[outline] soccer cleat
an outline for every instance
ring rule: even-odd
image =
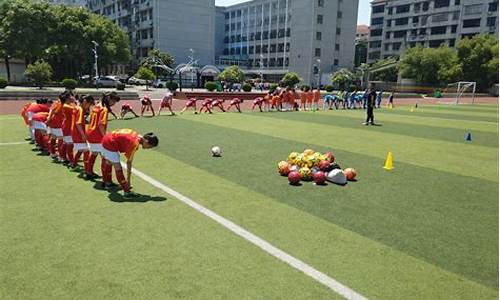
[[[114,189],[119,187],[120,186],[112,182],[108,183],[102,183],[104,184],[104,188],[107,189]]]
[[[99,176],[97,174],[93,173],[86,173],[85,176],[85,180],[93,180],[97,178],[99,178]]]

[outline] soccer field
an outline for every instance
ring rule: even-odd
[[[142,133],[154,131],[161,143],[155,150],[139,150],[135,156],[134,168],[225,218],[367,298],[392,299],[498,299],[498,115],[498,106],[488,105],[434,106],[428,105],[411,112],[409,107],[375,110],[375,121],[383,126],[363,126],[364,110],[279,113],[223,113],[158,117],[111,121],[109,129],[130,128]],[[118,192],[103,191],[96,182],[82,180],[77,173],[38,154],[24,141],[27,131],[20,116],[0,115],[0,299],[334,299],[343,297],[332,289],[271,255],[203,214],[140,178],[132,176],[134,191],[143,195],[137,199],[125,201]],[[322,152],[333,151],[340,166],[357,168],[357,181],[344,186],[289,185],[287,179],[278,175],[276,165],[293,151],[302,152],[306,147]],[[394,170],[387,171],[382,168],[388,151],[394,154]],[[210,149],[215,144],[223,149],[223,158],[211,158]],[[472,133],[472,142],[465,142],[467,132]]]

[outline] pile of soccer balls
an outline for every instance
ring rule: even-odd
[[[287,176],[291,185],[299,185],[301,181],[313,181],[318,185],[324,185],[327,181],[342,185],[348,184],[346,182],[355,180],[357,174],[355,169],[351,168],[346,168],[344,171],[336,162],[335,157],[332,152],[329,152],[322,154],[311,149],[306,149],[303,153],[293,152],[289,154],[287,161],[282,161],[278,163],[278,171],[281,176]]]

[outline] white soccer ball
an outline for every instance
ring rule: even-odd
[[[334,169],[327,174],[327,180],[331,182],[336,184],[343,185],[347,184],[347,179],[345,175],[341,169]]]
[[[212,154],[214,157],[218,157],[222,156],[222,151],[220,147],[218,146],[213,146],[211,150]]]

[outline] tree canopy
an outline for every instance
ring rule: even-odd
[[[26,77],[32,79],[39,88],[41,89],[45,83],[51,79],[53,72],[52,67],[48,63],[41,59],[35,62],[35,63],[28,65],[24,73]]]
[[[293,72],[289,72],[285,74],[281,81],[282,84],[287,87],[293,88],[299,83],[303,80],[297,73]]]
[[[218,77],[219,79],[220,80],[228,82],[237,83],[243,82],[245,78],[245,76],[242,70],[237,66],[230,66],[220,73]]]
[[[142,60],[141,65],[147,68],[156,70],[157,75],[164,76],[171,75],[171,72],[161,67],[158,67],[158,65],[163,65],[169,68],[174,69],[175,65],[175,61],[174,57],[170,54],[165,52],[161,52],[161,51],[157,49],[153,49],[148,52],[148,56]]]
[[[356,83],[356,76],[353,72],[348,69],[344,68],[343,68],[333,73],[332,77],[332,81],[334,85],[341,89],[348,89],[351,85]]]
[[[100,45],[97,49],[100,67],[105,67],[112,64],[130,62],[130,49],[128,36],[121,28],[110,20],[102,16],[94,14],[83,8],[69,7],[61,5],[50,5],[44,1],[17,0],[0,1],[0,52],[6,57],[13,57],[25,59],[28,64],[39,59],[44,59],[51,64],[54,69],[54,78],[59,79],[92,73],[94,58],[92,40]]]

